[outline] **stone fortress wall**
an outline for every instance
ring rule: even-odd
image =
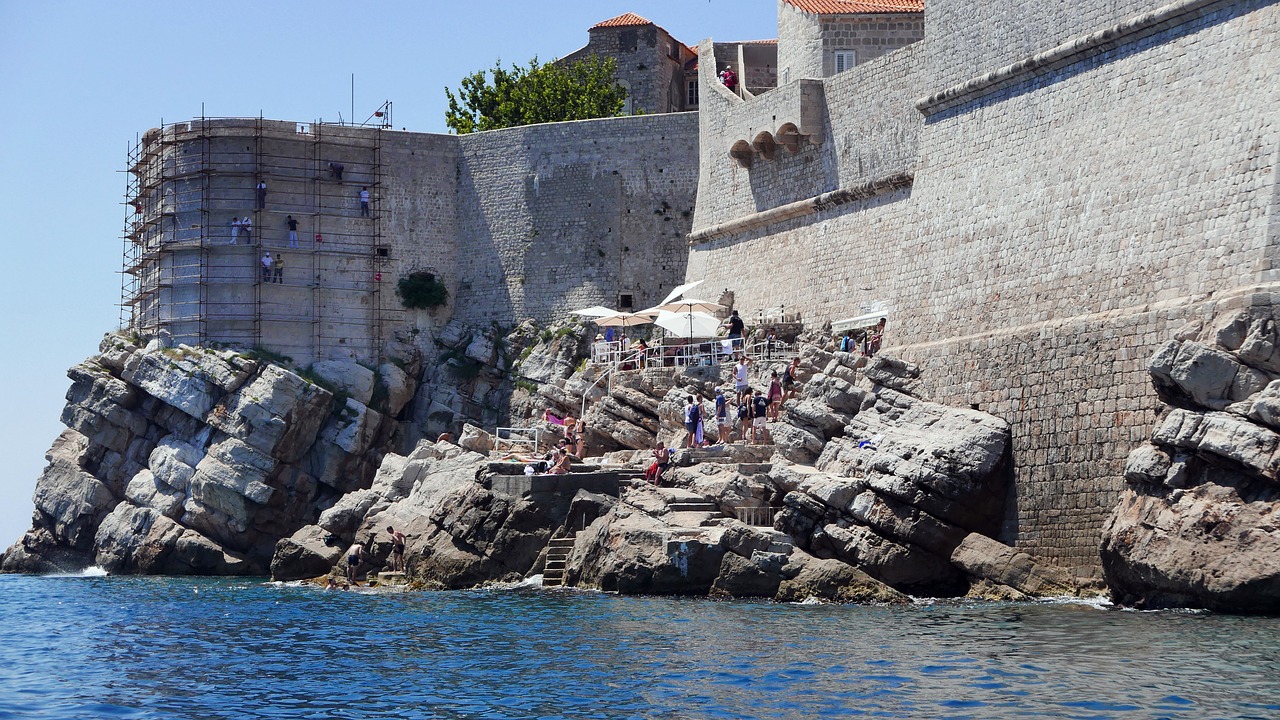
[[[1254,292],[1270,280],[1277,230],[1277,123],[1280,11],[1273,2],[1192,2],[1158,8],[1158,3],[1001,4],[929,3],[926,40],[823,81],[796,82],[749,101],[707,89],[715,79],[703,74],[700,185],[687,277],[735,291],[738,307],[748,311],[785,305],[813,327],[854,315],[871,300],[888,302],[890,352],[922,365],[934,400],[988,411],[1012,423],[1014,483],[1001,539],[1087,579],[1098,577],[1099,529],[1120,492],[1125,456],[1149,432],[1159,406],[1144,369],[1149,356],[1187,322],[1274,297]]]
[[[547,323],[580,306],[618,303],[629,295],[637,308],[658,300],[683,279],[696,182],[697,122],[695,114],[671,114],[555,124],[459,136],[251,119],[198,119],[147,132],[130,164],[135,179],[128,194],[135,210],[126,227],[124,306],[129,326],[148,338],[164,332],[174,343],[260,346],[305,365],[319,358],[376,362],[390,338],[428,342],[431,328],[452,316],[477,325],[510,325],[527,316]],[[417,269],[434,272],[450,287],[450,306],[440,311],[406,310],[395,293],[396,280]],[[252,217],[254,244],[231,242],[231,217]],[[285,260],[280,283],[260,272],[263,249]],[[299,248],[288,247],[286,216],[298,220]],[[259,179],[268,185],[266,208],[256,209],[255,187]],[[361,216],[358,193],[369,187],[371,216]],[[331,176],[329,162],[344,164],[342,181]]]
[[[803,54],[780,28],[777,75],[784,85],[746,101],[724,89],[710,61],[700,65],[700,111],[518,128],[460,137],[245,120],[171,126],[143,138],[137,212],[127,231],[128,306],[144,335],[165,328],[176,339],[261,344],[294,357],[376,359],[383,341],[455,318],[477,326],[562,318],[568,309],[593,304],[647,306],[683,280],[703,280],[707,295],[731,288],[744,315],[783,305],[813,328],[858,313],[864,302],[887,302],[892,353],[922,365],[933,399],[994,413],[1012,424],[1014,483],[1001,539],[1086,578],[1097,578],[1099,527],[1117,498],[1125,455],[1149,433],[1159,407],[1144,370],[1146,359],[1184,323],[1252,302],[1267,302],[1280,235],[1277,185],[1278,13],[1274,0],[1186,0],[1158,9],[1156,2],[1098,2],[1065,5],[929,3],[925,39],[822,80],[799,77]],[[267,209],[253,216],[273,253],[283,244],[283,214],[300,209],[302,248],[287,254],[284,284],[259,283],[255,250],[224,244],[228,216],[253,207],[252,183],[265,172],[270,189]],[[392,290],[395,279],[416,268],[436,271],[451,287],[451,306],[436,313],[404,311]],[[373,218],[360,218],[353,193],[372,180]],[[323,177],[326,162],[345,159],[350,175],[341,185]],[[306,245],[318,230],[325,247]],[[717,56],[708,40],[701,57]]]

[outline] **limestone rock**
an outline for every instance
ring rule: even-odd
[[[368,405],[372,398],[376,376],[373,371],[355,362],[342,360],[315,361],[309,369],[323,381],[363,405]]]
[[[1264,425],[1273,430],[1280,431],[1280,379],[1270,383],[1257,393],[1238,403],[1228,406],[1228,411],[1248,418],[1253,421]]]
[[[210,426],[222,431],[265,453],[273,454],[286,462],[297,462],[311,445],[327,415],[332,399],[331,393],[293,373],[274,365],[269,365],[239,390],[228,397],[208,415],[207,421]]]
[[[760,597],[771,598],[776,594],[782,579],[781,573],[776,569],[765,567],[735,553],[724,553],[720,569],[708,593],[713,596],[732,597]]]
[[[393,363],[384,363],[378,367],[377,375],[386,392],[385,411],[388,416],[398,417],[409,401],[413,398],[416,388],[416,382],[400,367]]]
[[[951,561],[973,576],[1013,588],[1024,594],[1035,597],[1068,594],[1072,592],[1073,584],[1069,576],[1059,569],[1036,563],[1029,555],[977,533],[966,536],[951,555]]]
[[[1234,415],[1222,412],[1198,412],[1174,408],[1151,438],[1158,444],[1188,450],[1208,459],[1226,460],[1259,476],[1275,480],[1280,459],[1275,458],[1280,445],[1280,434],[1253,424]]]
[[[901,604],[910,602],[910,598],[850,565],[835,559],[819,559],[800,550],[793,550],[784,569],[785,578],[780,584],[774,599],[785,602],[800,602],[812,597],[828,601],[854,603]]]
[[[1252,612],[1274,614],[1280,611],[1280,534],[1275,530],[1280,522],[1280,489],[1214,466],[1204,466],[1187,490],[1130,486],[1103,527],[1102,562],[1105,580],[1116,602],[1144,608],[1201,607],[1229,612]]]
[[[948,561],[914,546],[892,541],[865,527],[857,525],[842,526],[833,523],[824,526],[810,538],[811,552],[820,557],[833,557],[856,567],[884,583],[904,593],[938,596],[962,595],[966,588],[965,576]]]
[[[779,453],[788,460],[798,463],[812,463],[822,452],[824,448],[823,438],[804,429],[788,423],[771,423],[767,426],[773,443],[777,445]]]
[[[286,581],[317,577],[326,573],[339,561],[345,548],[338,542],[325,543],[325,538],[330,534],[318,525],[310,525],[300,529],[290,537],[283,539],[276,545],[270,567],[271,577],[278,581]]]
[[[1133,450],[1128,456],[1125,469],[1125,479],[1131,482],[1162,483],[1172,464],[1172,458],[1169,452],[1151,443],[1146,443]]]
[[[872,357],[863,370],[864,376],[872,383],[913,395],[917,395],[918,380],[920,376],[920,368],[914,364],[882,354]]]
[[[1234,401],[1243,400],[1266,385],[1267,379],[1263,373],[1244,365],[1232,354],[1193,342],[1170,341],[1157,352],[1149,366],[1156,388],[1175,404],[1189,404],[1220,411]]]
[[[461,437],[459,439],[458,444],[462,447],[473,452],[487,455],[493,448],[493,438],[487,431],[468,423],[464,425]]]
[[[667,525],[651,515],[620,503],[579,535],[567,564],[566,579],[570,585],[627,593],[674,594],[706,594],[718,576],[725,551],[719,543],[710,543],[693,538],[671,539]]]

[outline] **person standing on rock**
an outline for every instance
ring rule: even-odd
[[[390,569],[394,572],[404,572],[404,554],[406,543],[406,538],[403,533],[395,530],[393,526],[387,526],[387,531],[392,537],[392,549],[390,557]]]
[[[731,430],[729,423],[727,406],[728,402],[724,394],[724,388],[717,388],[715,399],[715,409],[717,424],[718,441],[724,444],[728,443]]]
[[[683,421],[687,434],[685,448],[691,448],[695,446],[700,414],[698,406],[695,402],[693,396],[689,394],[684,411]]]
[[[768,403],[768,418],[775,421],[778,419],[778,415],[783,395],[783,392],[778,372],[774,369],[771,373],[771,380],[766,399]]]
[[[768,444],[769,440],[767,425],[767,415],[769,411],[769,402],[757,388],[751,401],[752,429],[752,443],[757,444]]]
[[[800,361],[800,357],[795,357],[785,369],[783,375],[781,384],[784,392],[781,403],[784,403],[793,397],[796,392],[796,384]]]
[[[738,396],[737,403],[737,412],[736,416],[740,427],[740,437],[743,444],[748,444],[750,436],[749,434],[752,424],[750,393],[749,388],[747,388]]]
[[[347,579],[350,584],[358,584],[356,579],[358,569],[363,560],[364,550],[363,545],[357,541],[350,548],[347,552]]]
[[[742,354],[734,368],[735,386],[739,402],[742,402],[744,396],[748,395],[749,389],[749,368],[750,360]]]

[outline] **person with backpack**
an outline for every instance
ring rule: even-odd
[[[694,401],[694,396],[690,395],[687,399],[687,403],[684,410],[684,424],[687,431],[686,447],[691,448],[695,446],[698,427],[700,422],[700,409],[698,404]]]
[[[769,402],[757,388],[751,401],[752,427],[752,444],[768,444],[769,438],[767,427],[767,415],[769,411]]]

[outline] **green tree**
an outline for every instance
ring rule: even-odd
[[[611,58],[591,57],[577,62],[540,64],[534,57],[525,68],[513,64],[509,70],[503,69],[499,60],[489,71],[477,71],[463,78],[456,96],[447,86],[445,90],[449,102],[445,124],[458,134],[541,123],[617,116],[623,108],[628,91],[616,81],[616,62]]]

